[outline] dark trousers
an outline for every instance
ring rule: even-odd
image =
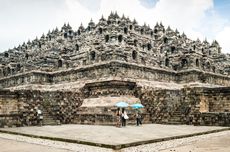
[[[125,120],[123,116],[122,118],[122,126],[126,126],[126,118]]]
[[[136,118],[136,124],[137,126],[142,125],[141,118]]]

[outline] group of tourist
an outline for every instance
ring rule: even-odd
[[[125,127],[126,125],[126,123],[129,118],[129,116],[128,116],[126,111],[125,108],[117,108],[116,117],[117,120],[116,127]],[[141,115],[140,111],[136,110],[135,115],[136,120],[136,124],[137,126],[142,125]]]

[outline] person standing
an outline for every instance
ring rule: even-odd
[[[125,108],[122,108],[122,126],[125,127],[126,125],[126,120],[129,118],[125,110]]]
[[[116,127],[119,127],[120,129],[121,125],[121,113],[120,108],[117,108],[116,115]]]
[[[136,114],[136,124],[137,126],[142,125],[141,119],[141,115],[139,111],[137,109]]]
[[[37,108],[37,113],[38,125],[42,126],[43,117],[42,110],[38,109]]]

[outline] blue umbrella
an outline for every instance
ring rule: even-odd
[[[118,107],[123,107],[121,108],[128,107],[128,103],[124,102],[120,102],[116,103],[117,108]]]
[[[130,106],[135,109],[144,108],[144,107],[141,103],[137,103]]]

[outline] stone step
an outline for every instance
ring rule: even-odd
[[[51,120],[56,121],[51,117],[43,117],[43,120]]]
[[[60,124],[60,122],[53,120],[43,120],[43,125],[56,125]]]
[[[55,122],[45,122],[47,121],[43,122],[43,125],[59,125],[59,123]]]
[[[168,122],[181,122],[181,120],[179,119],[169,119]]]
[[[166,123],[170,125],[171,123],[171,125],[175,125],[184,124],[180,122],[179,122],[170,121]]]

